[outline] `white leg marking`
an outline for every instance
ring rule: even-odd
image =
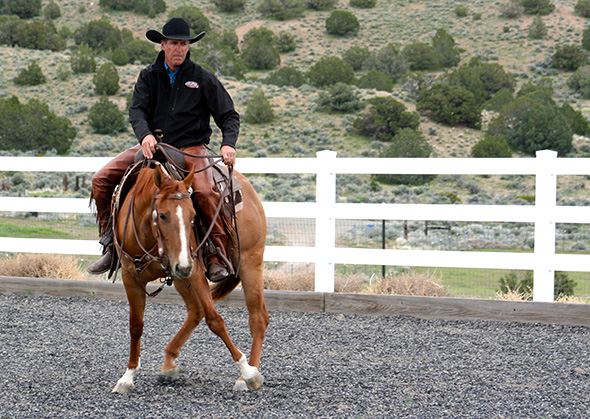
[[[237,363],[242,375],[241,379],[236,382],[234,386],[234,390],[256,390],[263,384],[264,378],[257,368],[249,365],[244,354],[243,353],[240,359]]]
[[[140,359],[138,365],[135,369],[131,369],[127,368],[124,374],[118,381],[116,385],[113,389],[112,392],[124,393],[130,390],[134,387],[133,379],[139,372],[141,368]]]
[[[249,380],[256,376],[258,373],[258,369],[255,367],[249,365],[245,356],[245,355],[242,354],[242,356],[238,362],[236,362],[241,372],[242,376],[245,380]]]
[[[187,236],[186,228],[184,224],[183,217],[183,209],[179,204],[177,207],[176,213],[179,219],[179,235],[181,243],[181,247],[179,255],[178,260],[181,266],[187,266],[191,264],[191,261],[189,255]]]

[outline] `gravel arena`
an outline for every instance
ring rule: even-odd
[[[258,418],[585,418],[590,413],[590,329],[586,327],[481,321],[424,320],[403,316],[368,316],[270,311],[271,321],[264,347],[261,368],[266,383],[255,392],[234,392],[231,388],[240,374],[223,343],[201,322],[177,359],[182,372],[178,381],[166,382],[158,378],[165,346],[180,327],[185,316],[185,306],[157,303],[157,299],[148,301],[142,345],[142,372],[136,377],[134,391],[124,395],[110,393],[113,387],[126,368],[128,353],[128,302],[93,298],[0,294],[0,365],[1,371],[0,418]],[[247,309],[219,307],[234,343],[244,352],[250,349]]]

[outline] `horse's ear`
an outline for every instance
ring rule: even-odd
[[[193,168],[193,169],[185,178],[183,182],[186,188],[189,189],[191,186],[192,185],[195,172],[195,168]]]
[[[158,163],[155,168],[154,177],[154,182],[157,188],[160,188],[162,184],[165,177],[169,176],[162,170],[162,166]]]

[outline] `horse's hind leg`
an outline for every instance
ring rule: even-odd
[[[250,267],[245,259],[240,274],[245,300],[249,313],[249,325],[252,338],[252,344],[250,353],[249,364],[254,367],[260,368],[260,362],[263,344],[266,332],[269,322],[269,317],[264,298],[263,282],[262,277],[262,266]],[[245,390],[249,389],[241,376],[236,382],[234,386],[234,390]],[[263,383],[261,379],[258,387]]]
[[[176,289],[182,297],[186,305],[187,311],[187,316],[182,326],[167,346],[165,350],[165,357],[161,373],[163,378],[168,379],[177,379],[179,370],[174,361],[178,358],[181,349],[202,319],[204,314],[200,303],[195,293],[189,286],[188,281],[180,280],[175,280],[174,283]]]
[[[203,274],[194,278],[191,282],[203,307],[205,320],[210,330],[222,339],[229,350],[234,361],[240,370],[241,374],[245,381],[249,389],[253,390],[260,387],[263,379],[257,367],[254,367],[249,364],[245,356],[235,345],[232,341],[228,333],[223,319],[216,309],[212,299],[209,287]]]
[[[144,292],[139,285],[135,277],[123,270],[123,280],[130,308],[129,317],[130,345],[129,361],[125,373],[118,381],[112,392],[125,393],[129,391],[134,387],[133,378],[139,373],[140,367],[140,343],[143,332],[146,297]]]

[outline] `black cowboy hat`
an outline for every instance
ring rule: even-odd
[[[155,43],[159,43],[163,40],[167,39],[182,40],[188,40],[191,44],[201,39],[206,33],[202,32],[195,37],[191,37],[190,32],[190,28],[187,22],[182,18],[175,17],[170,19],[163,27],[162,33],[155,30],[148,30],[146,33],[146,38]]]

